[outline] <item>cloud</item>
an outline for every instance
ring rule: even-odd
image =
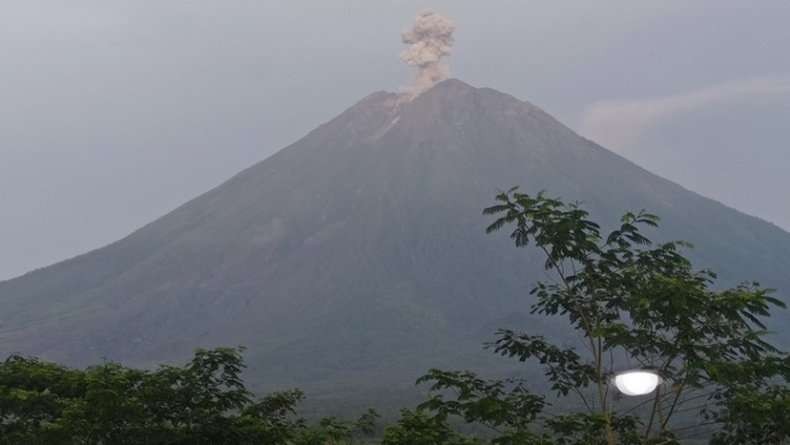
[[[631,150],[644,133],[664,120],[679,114],[688,113],[707,108],[726,104],[751,102],[772,96],[790,94],[790,79],[756,78],[742,81],[723,83],[683,93],[662,97],[637,100],[610,100],[593,103],[584,110],[579,133],[604,146],[621,152]]]

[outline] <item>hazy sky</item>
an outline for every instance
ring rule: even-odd
[[[123,236],[286,145],[374,90],[395,90],[409,83],[413,72],[399,61],[400,35],[419,10],[430,7],[453,18],[457,24],[456,44],[450,60],[452,75],[477,86],[489,86],[535,103],[578,131],[646,167],[693,190],[790,229],[790,4],[787,0],[569,1],[495,0],[487,1],[281,0],[1,0],[0,27],[0,280],[101,246]]]

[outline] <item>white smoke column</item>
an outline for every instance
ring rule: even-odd
[[[414,84],[410,89],[412,96],[416,96],[438,82],[447,78],[449,73],[449,68],[441,59],[449,54],[454,41],[453,36],[455,25],[451,20],[432,11],[428,10],[418,14],[412,29],[402,33],[402,41],[410,46],[401,53],[401,59],[408,64],[419,68]]]

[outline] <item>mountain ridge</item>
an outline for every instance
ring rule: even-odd
[[[613,225],[622,212],[645,208],[664,217],[662,236],[689,240],[699,247],[691,254],[701,265],[719,271],[724,285],[755,278],[786,293],[790,290],[790,234],[776,226],[689,191],[580,136],[536,106],[490,88],[475,88],[457,80],[446,80],[408,102],[398,93],[374,92],[287,147],[112,244],[0,284],[0,353],[23,352],[82,366],[105,358],[145,366],[186,357],[196,347],[245,344],[253,372],[267,386],[297,385],[330,388],[343,382],[367,382],[369,386],[410,383],[430,366],[499,367],[499,362],[480,352],[485,327],[523,324],[562,336],[562,330],[528,314],[530,285],[544,277],[538,253],[513,248],[506,237],[483,235],[487,219],[480,213],[497,191],[517,184],[530,194],[545,189],[552,195],[584,202],[595,217]]]
[[[643,167],[614,151],[607,150],[613,155],[641,169],[646,173],[658,177],[684,190],[721,205],[762,223],[768,224],[785,233],[790,232],[774,222],[743,211],[714,198],[706,196],[688,188],[677,182],[662,177],[658,174]],[[159,220],[159,218],[143,225],[117,241],[102,245],[84,252],[28,271],[21,274],[0,280],[0,284],[21,278],[56,265],[66,263],[105,248],[113,244],[120,242]],[[382,98],[397,102],[408,102],[409,93],[398,93],[385,90],[378,90],[366,96],[349,107],[346,111],[350,111],[368,102],[374,102]],[[529,106],[548,117],[572,132],[574,131],[543,110],[530,102],[488,87],[472,87],[459,79],[451,78],[438,83],[437,85],[445,85],[449,83],[455,83],[483,91],[489,91],[502,95]],[[166,215],[175,211],[226,183],[239,175],[276,155],[283,150],[279,150],[266,158],[242,170],[208,191],[198,194],[184,203],[167,212]],[[321,124],[313,130],[307,133],[303,138],[308,136],[342,116],[345,112]],[[597,142],[580,135],[577,136],[594,145],[600,146]],[[284,149],[294,144],[288,144]],[[392,108],[397,109],[398,105]]]

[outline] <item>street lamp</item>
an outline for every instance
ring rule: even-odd
[[[628,396],[637,396],[649,394],[653,392],[661,382],[659,375],[655,371],[642,369],[619,372],[614,376],[614,384],[620,392]]]

